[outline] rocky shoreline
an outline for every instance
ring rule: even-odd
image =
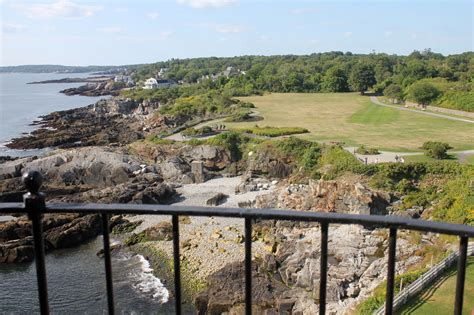
[[[44,175],[44,185],[41,190],[46,194],[48,202],[86,202],[195,205],[202,206],[292,209],[298,211],[327,211],[345,213],[383,215],[391,213],[399,198],[390,194],[370,189],[357,177],[334,180],[308,180],[296,182],[289,175],[291,171],[278,160],[266,155],[255,154],[237,164],[229,150],[218,146],[181,143],[157,144],[142,140],[150,134],[182,126],[182,122],[155,114],[162,104],[144,101],[139,102],[128,99],[114,98],[81,108],[53,113],[42,117],[40,128],[27,137],[15,139],[8,146],[12,148],[33,148],[52,147],[59,148],[43,156],[2,160],[0,166],[0,200],[6,202],[21,202],[24,191],[20,175],[27,170],[38,170]],[[294,314],[315,314],[318,310],[320,233],[318,224],[263,221],[255,223],[253,236],[254,308],[256,313],[271,314],[288,312]],[[181,217],[181,250],[185,296],[189,305],[193,305],[199,314],[241,314],[243,309],[243,223],[241,219],[221,218],[197,218]],[[368,229],[358,226],[334,226],[329,231],[329,255],[328,310],[337,314],[346,312],[367,296],[385,278],[387,259],[387,234],[385,230]],[[159,276],[164,277],[168,287],[172,289],[169,268],[164,262],[169,262],[172,256],[172,237],[168,216],[130,216],[114,218],[110,227],[120,226],[125,235],[125,246],[149,256]],[[47,215],[44,224],[46,249],[72,247],[101,233],[97,216]],[[23,217],[13,221],[0,223],[0,263],[16,263],[32,261],[33,253],[28,221]],[[417,253],[423,245],[401,237],[397,249],[397,273],[403,272],[423,259]]]

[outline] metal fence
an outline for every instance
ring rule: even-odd
[[[453,265],[459,259],[460,253],[456,251],[452,253],[434,266],[409,285],[402,289],[395,297],[393,303],[393,309],[396,310],[398,309],[419,293],[430,285],[435,281]],[[467,249],[468,256],[474,255],[474,243],[469,243]],[[383,306],[377,310],[373,315],[380,315],[384,314],[384,308]]]
[[[0,203],[0,213],[8,213],[13,214],[26,213],[32,223],[32,233],[34,238],[35,258],[40,308],[42,314],[49,314],[47,280],[45,268],[44,249],[41,219],[42,213],[77,213],[100,214],[102,223],[104,255],[106,278],[106,284],[109,314],[114,314],[114,301],[110,250],[109,227],[109,215],[114,214],[126,214],[171,215],[173,232],[173,250],[175,305],[175,314],[181,314],[181,291],[179,233],[179,216],[232,217],[243,218],[245,223],[245,314],[252,314],[252,257],[251,253],[252,245],[251,237],[253,221],[258,219],[263,220],[288,220],[293,221],[316,222],[320,223],[321,244],[319,304],[320,314],[326,314],[326,299],[328,252],[328,230],[330,224],[357,224],[373,228],[389,228],[388,265],[385,310],[385,314],[393,314],[397,230],[402,229],[439,233],[459,236],[460,242],[454,310],[454,314],[461,314],[462,310],[467,256],[468,239],[474,237],[474,227],[463,225],[410,219],[402,217],[369,215],[362,215],[265,209],[219,208],[207,207],[129,204],[107,204],[81,203],[45,204],[44,196],[39,192],[42,182],[41,174],[35,171],[31,171],[23,175],[23,181],[28,192],[24,196],[24,203]]]

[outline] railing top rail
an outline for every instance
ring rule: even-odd
[[[161,205],[126,204],[70,203],[49,203],[43,211],[45,213],[66,213],[70,212],[91,213],[134,214],[175,215],[198,216],[235,217],[257,219],[282,220],[305,221],[318,222],[336,224],[355,224],[366,225],[376,227],[395,227],[401,229],[405,229],[454,235],[469,237],[474,237],[474,227],[465,225],[431,221],[395,216],[369,215],[348,214],[286,210],[247,208],[208,207],[188,206]],[[25,208],[23,203],[0,203],[0,213],[25,213]]]

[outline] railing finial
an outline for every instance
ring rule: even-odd
[[[32,170],[29,171],[24,173],[23,172],[22,178],[23,184],[30,194],[38,194],[38,193],[43,181],[43,178],[40,172]]]

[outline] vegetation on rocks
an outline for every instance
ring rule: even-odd
[[[360,315],[371,314],[375,312],[379,308],[384,305],[385,301],[386,291],[386,281],[384,281],[375,289],[372,295],[357,306],[355,313]],[[421,268],[421,269],[410,271],[395,277],[394,290],[395,296],[400,290],[400,283],[403,283],[404,287],[412,283],[428,270],[426,268]]]

